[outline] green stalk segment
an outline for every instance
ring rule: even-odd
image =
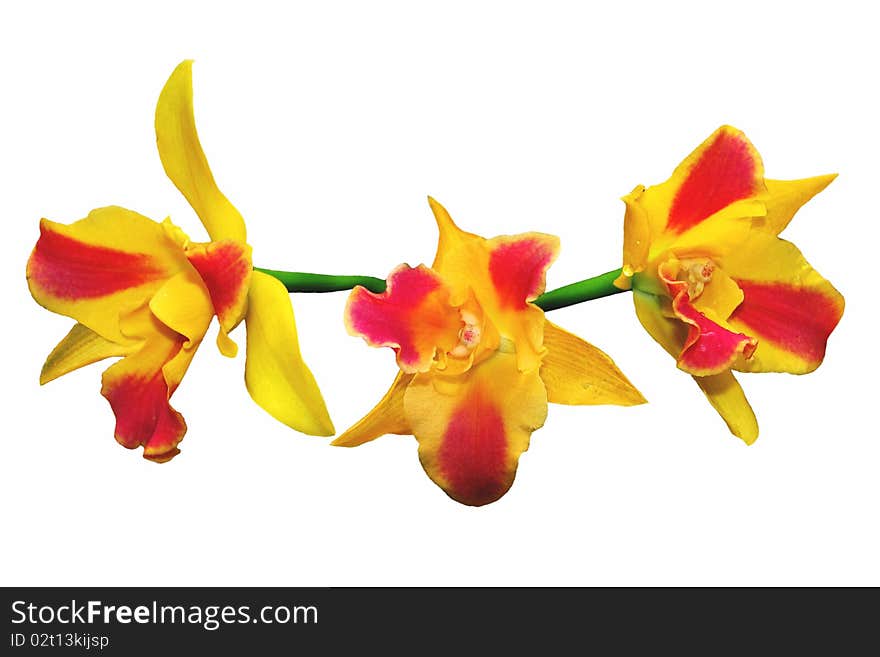
[[[613,281],[623,272],[620,268],[588,279],[567,285],[545,293],[538,297],[533,303],[545,311],[549,311],[612,295],[626,291],[613,285]]]
[[[348,290],[360,285],[375,293],[383,293],[387,287],[384,279],[368,276],[359,276],[331,275],[274,270],[254,267],[255,271],[259,271],[274,277],[283,283],[289,292],[331,292]]]

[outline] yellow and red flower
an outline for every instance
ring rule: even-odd
[[[765,179],[760,156],[742,132],[723,125],[679,165],[666,183],[647,188],[638,186],[625,198],[623,273],[615,283],[625,289],[632,288],[636,312],[644,328],[678,361],[678,367],[692,375],[734,434],[750,444],[758,437],[757,419],[731,370],[746,372],[788,372],[798,374],[811,372],[822,363],[828,338],[842,316],[845,301],[839,292],[811,267],[794,245],[778,237],[799,208],[834,179],[834,175],[787,181]]]
[[[481,506],[499,499],[512,485],[521,453],[528,448],[531,434],[545,423],[548,403],[636,405],[645,401],[605,353],[546,320],[542,310],[530,302],[544,291],[546,270],[555,259],[560,245],[557,237],[535,232],[487,239],[460,230],[440,203],[428,199],[441,232],[433,267],[401,265],[389,275],[386,292],[378,295],[358,286],[350,295],[345,314],[348,330],[374,346],[393,347],[400,371],[387,394],[371,412],[333,442],[339,446],[356,446],[386,434],[413,434],[419,442],[419,458],[429,477],[454,499],[467,505]]]
[[[174,70],[160,95],[155,120],[158,149],[165,171],[199,216],[212,241],[195,243],[167,218],[162,224],[119,206],[93,210],[87,217],[68,226],[42,219],[39,239],[27,264],[28,285],[35,300],[49,310],[74,318],[78,322],[48,357],[39,379],[43,384],[82,366],[110,357],[124,357],[103,372],[102,390],[116,417],[115,439],[127,448],[142,446],[144,458],[163,463],[175,456],[187,427],[181,415],[168,404],[215,315],[219,320],[218,347],[225,356],[235,356],[238,347],[227,335],[244,319],[247,329],[246,385],[253,399],[273,416],[297,430],[314,435],[332,435],[334,431],[318,387],[300,355],[288,290],[277,280],[253,269],[243,218],[216,185],[196,133],[192,103],[191,61],[185,61]]]

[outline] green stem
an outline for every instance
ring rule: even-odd
[[[626,291],[613,285],[613,281],[623,272],[620,268],[606,273],[552,290],[539,296],[533,303],[545,311],[549,311],[612,295]]]
[[[372,292],[379,293],[384,292],[386,288],[385,280],[369,276],[359,276],[331,275],[284,271],[260,268],[255,267],[256,270],[274,277],[283,283],[289,292],[330,292],[348,290],[359,284]]]
[[[281,281],[289,292],[331,292],[348,290],[358,285],[376,293],[383,293],[387,287],[384,279],[368,276],[343,276],[284,271],[260,268],[254,269],[274,277]],[[547,292],[537,298],[533,303],[546,311],[553,310],[619,293],[625,291],[614,286],[613,282],[621,273],[621,269],[612,271]]]

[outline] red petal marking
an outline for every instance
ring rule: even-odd
[[[54,231],[42,222],[40,228],[41,234],[29,261],[28,271],[30,279],[48,294],[58,298],[75,300],[102,297],[122,290],[139,286],[167,276],[166,272],[148,255],[128,252],[86,243]]]
[[[842,316],[842,304],[816,290],[799,288],[790,285],[777,283],[759,283],[743,280],[736,280],[744,294],[744,300],[732,314],[731,319],[749,326],[757,335],[783,349],[813,363],[821,362],[824,357],[827,340]]]
[[[209,242],[206,246],[200,245],[187,250],[186,254],[189,261],[198,272],[208,289],[215,312],[222,321],[227,313],[238,311],[242,295],[248,283],[252,268],[247,248],[238,242],[230,241]]]
[[[502,308],[520,308],[525,306],[526,302],[539,296],[544,291],[546,270],[555,258],[557,250],[556,239],[549,236],[526,236],[503,242],[491,251],[489,265],[489,271]]]
[[[744,334],[729,331],[706,317],[693,306],[687,291],[687,283],[683,281],[663,279],[672,297],[672,308],[678,318],[688,324],[689,332],[678,358],[679,367],[696,376],[706,376],[719,373],[729,368],[740,353],[747,359],[752,356],[757,346],[757,340]]]
[[[104,386],[102,393],[109,402],[116,417],[115,435],[118,442],[130,450],[143,445],[145,458],[158,462],[168,461],[180,452],[177,446],[186,432],[186,425],[182,415],[172,408],[168,402],[171,391],[165,381],[161,368],[153,374],[145,377],[130,375],[123,376]]]
[[[676,233],[684,232],[735,201],[750,197],[757,191],[758,185],[756,178],[758,162],[750,144],[742,134],[722,131],[704,151],[690,170],[677,192],[670,209],[667,230]]]
[[[441,472],[449,484],[448,493],[458,501],[469,505],[478,506],[490,503],[504,495],[513,482],[507,464],[507,442],[502,414],[486,394],[477,389],[472,393],[452,416],[444,435],[443,443],[438,453],[438,462]]]
[[[375,294],[361,287],[354,288],[350,296],[346,311],[346,317],[350,329],[363,337],[373,346],[391,346],[397,352],[399,365],[409,371],[428,369],[436,348],[451,340],[453,345],[462,324],[458,311],[450,306],[441,282],[435,273],[422,265],[413,268],[403,265],[389,275],[386,292]]]

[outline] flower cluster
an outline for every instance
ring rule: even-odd
[[[41,220],[40,235],[27,264],[27,282],[35,301],[77,322],[47,358],[39,380],[42,384],[89,364],[112,357],[120,358],[104,371],[101,390],[116,416],[115,439],[127,448],[143,447],[143,457],[161,463],[176,456],[187,425],[170,402],[215,317],[218,323],[217,346],[224,355],[234,357],[238,349],[230,334],[243,321],[246,326],[245,383],[254,401],[284,424],[306,434],[329,436],[335,432],[318,386],[301,356],[289,292],[352,289],[344,313],[345,327],[370,345],[394,350],[399,373],[376,407],[332,443],[353,448],[389,433],[415,436],[421,463],[429,477],[454,500],[474,507],[494,502],[508,491],[533,433],[545,423],[549,404],[630,406],[646,401],[604,352],[547,320],[545,310],[631,289],[640,323],[696,382],[736,436],[751,444],[758,436],[757,419],[732,371],[808,373],[824,359],[827,340],[842,316],[844,297],[809,265],[796,247],[778,236],[801,206],[830,183],[834,175],[788,181],[765,179],[757,151],[740,131],[724,125],[680,164],[666,183],[646,188],[639,185],[625,198],[623,268],[544,295],[546,271],[559,254],[559,239],[537,232],[486,238],[459,229],[443,206],[428,198],[440,235],[432,266],[400,264],[385,280],[254,269],[243,218],[217,186],[198,139],[193,116],[191,61],[176,67],[158,98],[155,121],[157,145],[166,174],[191,204],[210,240],[195,243],[168,218],[159,223],[123,207],[104,207],[69,225]]]

